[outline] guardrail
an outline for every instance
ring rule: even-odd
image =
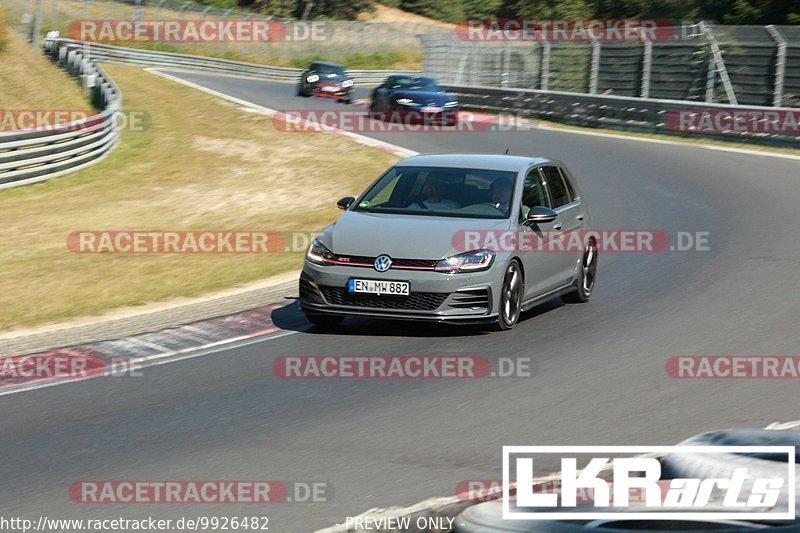
[[[528,89],[501,88],[480,86],[448,85],[444,88],[458,96],[464,108],[499,113],[504,113],[586,127],[707,138],[744,143],[774,145],[795,148],[800,147],[800,133],[796,130],[778,131],[766,125],[766,121],[789,114],[800,122],[800,109],[758,106],[740,106],[683,100],[656,99]],[[215,58],[144,50],[61,39],[57,43],[61,59],[72,57],[73,64],[77,53],[86,54],[94,60],[119,63],[129,63],[172,68],[207,71],[282,81],[296,81],[302,70],[298,69],[261,65]],[[698,128],[681,129],[681,119],[691,119],[698,116],[715,119],[727,113],[730,117],[728,123],[744,127],[713,130]],[[389,75],[399,73],[394,71],[348,70],[357,85],[365,86],[381,82]]]
[[[0,189],[19,186],[46,180],[69,172],[73,172],[102,159],[116,143],[119,137],[119,131],[115,124],[115,116],[122,107],[122,97],[118,88],[103,70],[80,51],[63,46],[56,41],[45,41],[45,52],[73,76],[81,78],[86,86],[93,92],[93,101],[102,112],[84,119],[34,130],[0,132]]]
[[[592,128],[604,128],[627,131],[711,138],[728,141],[800,148],[800,131],[796,122],[800,117],[800,109],[758,106],[737,106],[677,100],[638,98],[565,92],[471,86],[450,85],[444,88],[458,97],[463,108],[532,118]],[[702,127],[710,121],[717,123],[721,117],[734,128],[711,131]],[[789,113],[793,116],[788,119],[789,131],[777,131],[765,122],[778,119],[782,124]],[[688,125],[698,125],[699,129],[681,129],[681,118]]]
[[[304,69],[261,65],[252,63],[209,57],[167,52],[154,51],[102,44],[91,44],[69,39],[60,39],[59,42],[71,49],[86,50],[92,59],[112,63],[134,64],[182,69],[200,70],[232,75],[241,75],[275,81],[297,81]],[[347,70],[357,86],[375,86],[384,81],[387,76],[402,72],[382,70]],[[419,74],[419,72],[406,72],[412,74]]]

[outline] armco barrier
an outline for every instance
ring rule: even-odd
[[[45,52],[73,76],[80,77],[93,93],[93,101],[102,111],[98,114],[85,119],[34,130],[6,132],[0,132],[0,189],[19,186],[49,179],[82,168],[103,158],[119,139],[119,132],[115,125],[115,114],[122,109],[122,97],[118,88],[103,70],[79,50],[71,49],[54,41],[45,41]]]
[[[490,112],[511,114],[590,128],[603,128],[636,132],[677,135],[708,138],[727,141],[800,148],[800,131],[796,125],[786,131],[776,132],[765,126],[764,121],[779,114],[782,118],[788,113],[800,119],[800,109],[756,106],[737,106],[689,101],[639,98],[537,90],[467,86],[446,86],[446,90],[456,95],[464,108]],[[694,113],[698,116],[714,116],[727,113],[753,114],[757,117],[756,128],[747,128],[743,122],[748,122],[746,115],[739,128],[731,129],[683,131],[679,128],[679,113]]]
[[[463,108],[498,113],[505,113],[585,127],[624,130],[633,132],[663,134],[796,148],[800,147],[800,135],[795,127],[779,132],[763,124],[776,114],[789,114],[795,118],[800,117],[800,109],[757,106],[740,106],[692,101],[644,98],[539,90],[457,85],[444,87],[458,96]],[[60,39],[58,43],[62,56],[80,52],[87,53],[93,60],[167,67],[179,69],[207,71],[295,83],[301,73],[300,69],[277,67],[206,57],[143,50]],[[744,113],[765,114],[754,122],[730,129],[681,130],[679,126],[679,113],[692,113],[709,115]],[[357,86],[375,85],[396,71],[350,70]]]
[[[605,128],[637,132],[695,136],[730,141],[800,148],[800,135],[794,132],[702,131],[684,132],[676,130],[672,114],[689,111],[704,112],[734,112],[738,111],[791,112],[800,115],[800,110],[791,108],[736,106],[680,100],[653,99],[540,90],[454,85],[445,88],[458,95],[464,108],[492,112],[508,113],[592,128]],[[98,44],[87,45],[79,41],[61,39],[61,44],[71,49],[87,49],[92,58],[103,61],[217,72],[279,81],[296,82],[302,70],[270,66],[206,57],[164,52],[158,52]],[[348,70],[357,86],[375,86],[388,76],[400,72],[372,70]]]
[[[297,81],[303,70],[298,68],[278,67],[224,59],[167,52],[153,51],[101,44],[89,44],[79,41],[60,38],[59,43],[73,50],[84,50],[95,60],[111,63],[119,63],[207,71],[232,75],[255,77],[275,81]],[[383,82],[386,77],[401,72],[381,70],[348,70],[348,74],[353,78],[355,84],[361,86],[375,86]]]

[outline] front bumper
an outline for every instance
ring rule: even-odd
[[[351,94],[353,87],[339,87],[334,91],[327,91],[322,88],[326,86],[317,85],[312,86],[312,91],[315,96],[322,97],[330,98],[339,100],[343,100],[349,98]]]
[[[398,107],[382,110],[378,109],[374,112],[386,121],[393,122],[402,122],[407,124],[454,125],[458,123],[459,108],[443,108],[438,111],[426,111],[419,107],[404,106],[406,107]]]
[[[302,310],[309,314],[326,314],[393,319],[420,320],[466,324],[492,322],[498,319],[496,297],[500,293],[499,280],[493,280],[495,266],[486,271],[462,274],[445,274],[429,270],[421,271],[393,269],[381,274],[371,268],[334,265],[320,266],[306,262],[299,281],[299,302]],[[347,285],[350,278],[409,281],[411,294],[407,296],[365,295],[347,293]]]

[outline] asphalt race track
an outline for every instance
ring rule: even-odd
[[[597,227],[709,233],[711,251],[601,254],[598,284],[590,304],[562,306],[559,299],[528,312],[512,332],[498,333],[416,324],[348,320],[340,334],[323,334],[305,326],[246,345],[144,370],[144,376],[98,379],[0,397],[3,430],[0,436],[0,495],[4,515],[65,517],[269,516],[272,532],[309,532],[374,507],[411,504],[430,496],[452,495],[459,480],[500,478],[502,445],[673,444],[697,432],[726,427],[762,427],[771,422],[799,419],[800,391],[794,380],[678,380],[666,375],[666,359],[675,354],[800,354],[800,246],[800,161],[682,146],[540,130],[485,133],[382,133],[377,138],[421,152],[486,152],[549,156],[563,160],[578,178]],[[258,479],[330,483],[334,490],[328,503],[288,503],[263,506],[78,505],[69,500],[67,489],[76,480],[146,480]],[[278,380],[270,365],[277,356],[317,354],[466,354],[490,357],[530,357],[532,377],[437,381]],[[325,100],[296,98],[293,85],[198,74],[172,74],[272,109],[344,109],[344,105]],[[290,301],[272,316],[277,325],[296,323],[297,306]]]

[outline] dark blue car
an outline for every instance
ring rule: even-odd
[[[338,64],[320,61],[315,61],[303,72],[298,82],[297,95],[306,97],[313,96],[320,96],[335,99],[350,105],[353,91],[353,81],[347,75],[343,66]]]
[[[453,125],[457,124],[458,120],[459,103],[455,96],[446,92],[430,77],[410,75],[392,75],[373,91],[370,107],[370,112],[374,117],[392,121],[399,120],[406,122],[417,122]]]

